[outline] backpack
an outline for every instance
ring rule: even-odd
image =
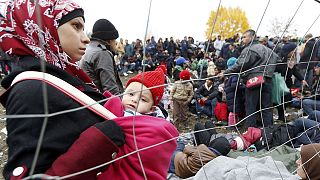
[[[288,141],[293,138],[294,138],[297,133],[297,129],[293,126],[288,124],[282,124],[280,125],[273,125],[266,127],[263,129],[262,130],[262,135],[261,139],[257,142],[257,149],[260,149],[258,150],[265,148],[270,148],[282,145],[283,144],[287,145],[291,145],[291,141]]]

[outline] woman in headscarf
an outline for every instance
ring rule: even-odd
[[[0,98],[1,103],[5,106],[7,115],[45,114],[45,112],[53,113],[69,109],[80,108],[80,104],[61,91],[47,83],[47,112],[45,109],[43,87],[43,82],[38,80],[26,80],[10,85],[16,76],[25,71],[41,71],[41,62],[44,62],[46,72],[67,82],[97,101],[104,98],[103,94],[98,93],[89,77],[74,64],[83,56],[89,40],[84,31],[84,12],[78,5],[68,0],[52,0],[30,1],[7,0],[0,2],[0,47],[3,51],[11,56],[15,56],[14,71],[4,79],[1,84],[7,90]],[[45,130],[44,137],[34,171],[32,172],[31,168],[38,141],[43,124],[45,118],[30,116],[23,118],[9,117],[6,121],[6,126],[8,133],[7,141],[8,147],[8,161],[3,172],[5,179],[14,178],[21,178],[31,174],[45,173],[56,176],[62,176],[90,168],[109,161],[113,159],[118,151],[118,147],[123,145],[125,136],[121,128],[114,121],[106,120],[87,109],[71,112],[49,117]],[[102,170],[98,169],[73,177],[80,179],[96,179],[96,174]]]

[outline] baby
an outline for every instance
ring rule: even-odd
[[[163,119],[163,114],[157,106],[162,98],[164,91],[164,79],[165,81],[164,71],[160,68],[158,68],[154,71],[150,71],[139,74],[128,81],[126,87],[122,100],[118,97],[113,97],[106,102],[103,106],[119,118],[112,119],[120,126],[121,126],[126,137],[124,146],[119,148],[119,154],[115,157],[121,157],[131,153],[139,149],[139,156],[136,152],[125,158],[116,161],[111,164],[108,169],[98,176],[98,179],[107,179],[111,177],[114,179],[144,179],[144,174],[141,169],[140,158],[143,163],[144,171],[148,179],[165,179],[166,177],[169,166],[170,158],[176,147],[176,138],[179,134],[176,128],[169,122]],[[113,96],[108,91],[103,94],[107,97]],[[155,146],[155,145],[171,139],[173,140],[160,145]],[[141,149],[146,148],[148,149],[141,150]],[[148,148],[153,145],[154,147]]]
[[[164,114],[158,106],[158,105],[161,100],[164,93],[164,80],[165,82],[164,70],[159,67],[153,71],[149,71],[139,74],[132,78],[127,82],[125,91],[120,104],[119,103],[119,98],[113,98],[108,101],[104,106],[110,111],[114,113],[118,117],[123,117],[135,115],[149,115],[162,118],[165,118]],[[107,91],[103,94],[107,97],[113,96]],[[119,111],[121,108],[122,112]]]

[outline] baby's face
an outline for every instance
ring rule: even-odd
[[[122,103],[124,106],[125,110],[129,109],[137,112],[143,114],[151,112],[153,109],[153,103],[154,105],[152,94],[150,90],[145,86],[142,84],[138,82],[133,82],[129,84],[129,85],[126,89],[122,99]]]

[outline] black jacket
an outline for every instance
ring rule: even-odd
[[[211,100],[218,97],[219,96],[219,92],[217,86],[213,85],[211,86],[213,86],[209,91],[205,86],[205,84],[204,84],[198,88],[195,93],[195,99],[198,99],[196,100],[203,98],[201,97],[205,97],[209,99],[207,100]]]
[[[277,62],[280,62],[280,59],[278,55],[273,52],[272,51],[272,50],[263,45],[259,44],[255,42],[256,43],[253,43],[251,47],[249,46],[244,49],[241,53],[235,65],[232,66],[232,68],[228,69],[224,72],[225,74],[234,73],[242,73],[241,75],[245,82],[249,79],[254,77],[257,76],[262,75],[266,77],[272,78],[276,65]]]
[[[243,106],[244,102],[244,95],[245,87],[240,78],[240,82],[238,82],[238,76],[236,75],[234,75],[229,77],[226,80],[224,86],[224,90],[226,94],[226,99],[228,107],[228,111],[230,112],[239,113],[243,111],[244,110]],[[233,99],[237,98],[236,99],[236,100]],[[237,89],[237,93],[236,91]]]
[[[309,71],[310,70],[312,69],[319,63],[320,59],[317,59],[316,56],[317,47],[316,42],[320,45],[320,41],[316,39],[319,39],[317,38],[311,38],[306,44],[302,55],[300,59],[300,62],[299,67],[302,69],[306,69],[307,67]]]
[[[79,138],[80,134],[90,127],[105,120],[87,109],[81,110],[49,117],[40,153],[34,173],[45,173],[51,167],[53,162],[60,156],[67,151],[72,144]],[[8,161],[3,172],[4,177],[8,179],[13,169],[24,164],[29,169],[33,160],[39,137],[44,118],[42,117],[28,117],[26,118],[7,118],[6,122],[8,134],[7,140],[8,148]],[[35,114],[44,114],[44,108],[42,82],[37,80],[26,80],[18,83],[13,86],[7,96],[1,96],[1,103],[6,109],[6,115],[12,115]],[[48,112],[52,113],[81,107],[81,105],[62,92],[51,85],[47,85],[48,99]],[[65,71],[50,64],[46,64],[46,72],[57,77],[58,77],[76,87],[95,100],[101,100],[105,97],[93,89],[77,78],[76,78]],[[10,74],[2,81],[2,86],[8,88],[15,76],[24,71],[30,70],[35,71],[41,71],[39,60],[32,57],[27,57],[20,60],[18,66],[15,67],[19,70]],[[94,153],[94,147],[90,146],[90,150]],[[69,152],[75,154],[82,154],[79,152]]]

